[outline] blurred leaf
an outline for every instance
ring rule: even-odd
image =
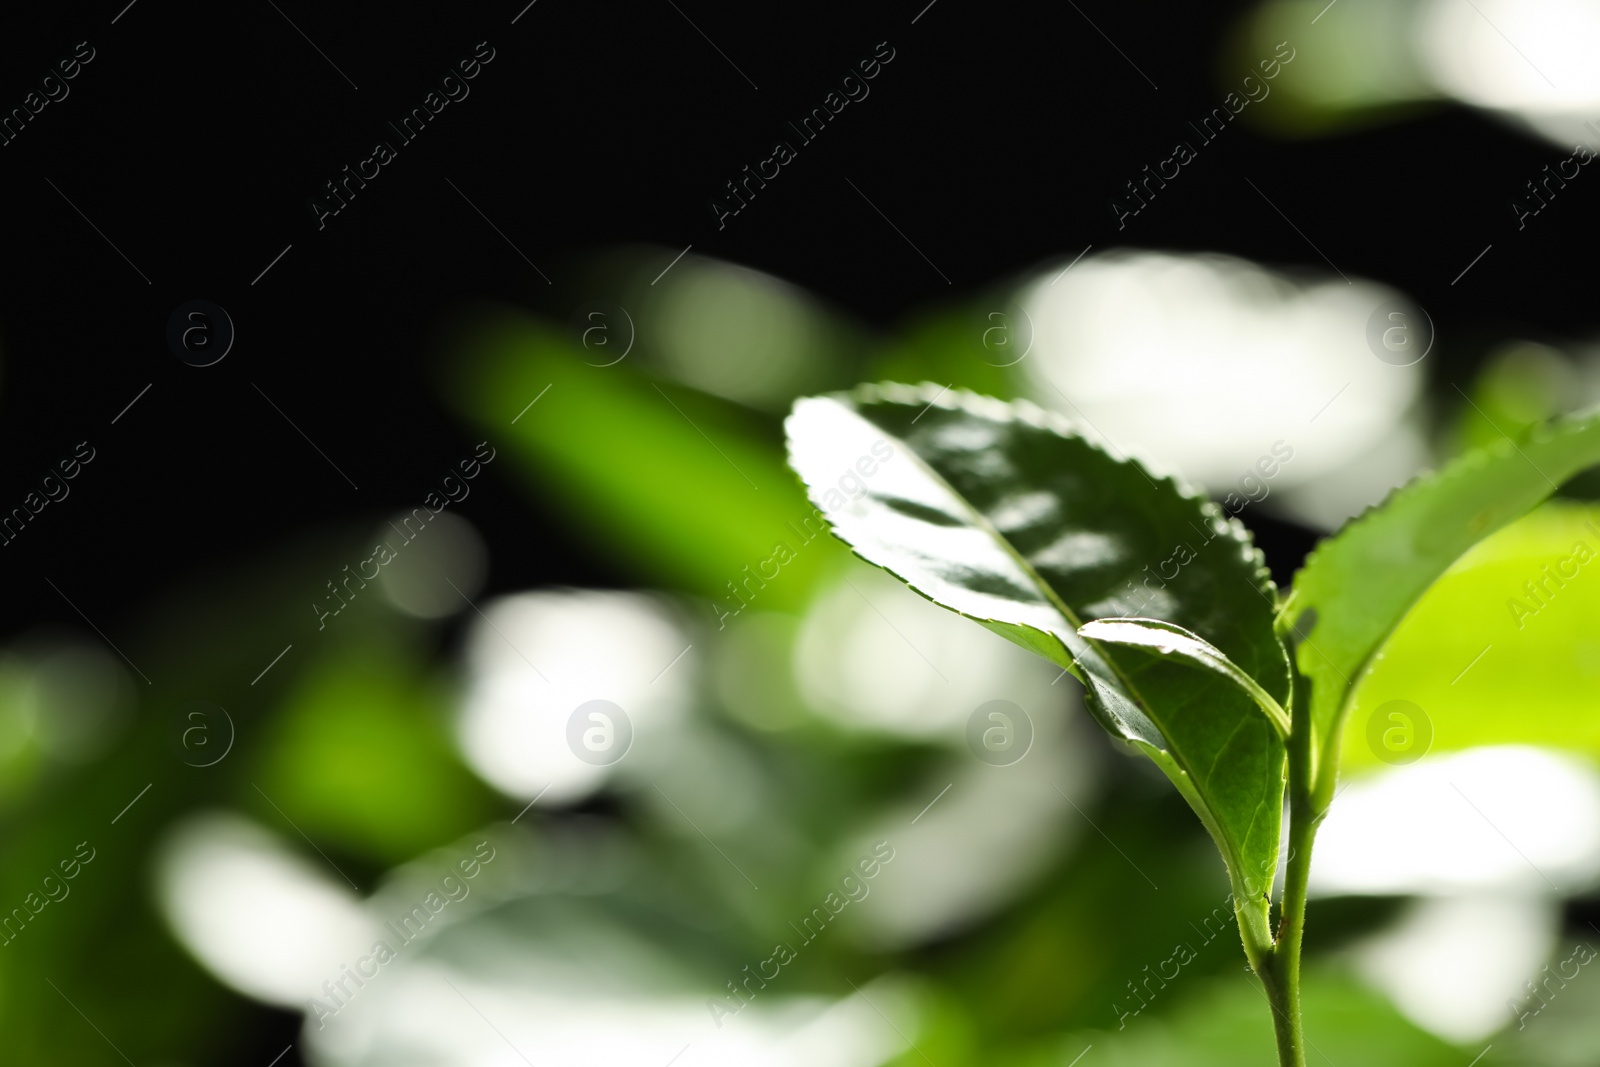
[[[726,402],[675,386],[663,387],[620,364],[602,368],[584,362],[583,352],[552,326],[498,311],[463,342],[472,357],[457,382],[456,403],[552,502],[561,518],[649,581],[662,582],[739,609],[741,593],[770,610],[801,606],[832,547],[827,538],[814,538],[820,526],[783,461],[776,431],[762,433],[762,418]]]
[[[1266,920],[1259,875],[1272,872],[1277,853],[1284,763],[1283,746],[1252,700],[1228,679],[1087,640],[1077,634],[1084,621],[1105,616],[1153,614],[1203,635],[1261,681],[1281,704],[1289,689],[1288,658],[1272,627],[1272,584],[1242,525],[1223,523],[1215,506],[1188,495],[1169,479],[1157,483],[1134,463],[1119,461],[1030,404],[1011,405],[938,387],[864,386],[851,396],[802,399],[787,422],[792,462],[840,535],[862,558],[885,568],[924,596],[1073,671],[1090,688],[1089,706],[1112,736],[1131,742],[1160,765],[1211,831],[1238,887],[1241,904],[1260,901],[1260,923]],[[1139,605],[1128,595],[1151,567],[1177,559],[1180,548],[1190,554]],[[864,489],[847,498],[834,481],[839,470],[860,469]],[[1219,544],[1202,563],[1184,542],[1200,540],[1208,527]]]
[[[23,804],[44,772],[43,753],[35,730],[31,705],[34,682],[32,666],[14,652],[0,656],[0,811],[8,811]]]
[[[1315,33],[1304,30],[1326,13],[1327,0],[1266,0],[1249,13],[1224,54],[1218,72],[1218,88],[1243,100],[1242,120],[1280,136],[1317,137],[1399,122],[1437,108],[1438,92],[1417,59],[1414,4],[1389,0],[1342,0],[1338,19],[1320,22]]]
[[[458,836],[484,820],[496,807],[490,794],[455,756],[455,747],[446,733],[444,696],[403,651],[366,645],[337,652],[299,677],[284,709],[270,722],[257,782],[280,814],[247,787],[242,794],[246,806],[260,810],[267,825],[281,826],[285,816],[310,836],[383,864],[402,861]]]
[[[1595,626],[1600,608],[1600,507],[1552,501],[1484,541],[1462,558],[1422,597],[1386,644],[1362,682],[1355,704],[1356,726],[1343,738],[1342,755],[1351,767],[1378,765],[1363,728],[1367,717],[1391,699],[1405,699],[1421,707],[1433,723],[1432,749],[1446,752],[1476,745],[1520,743],[1549,745],[1600,754],[1600,635]]]
[[[854,380],[854,359],[864,342],[855,327],[825,309],[811,294],[770,275],[723,261],[690,255],[654,284],[637,284],[629,295],[630,305],[638,306],[641,357],[653,368],[685,385],[780,415],[799,394],[845,386]],[[653,250],[651,266],[662,259],[662,250]]]
[[[988,298],[967,302],[957,307],[942,307],[913,319],[896,341],[871,361],[868,377],[883,380],[911,381],[928,380],[1004,399],[1020,398],[1028,393],[1018,369],[1029,353],[1033,342],[1031,325],[1010,291],[997,290]]]
[[[859,379],[859,362],[872,340],[853,317],[799,286],[758,270],[717,258],[650,244],[608,246],[577,258],[570,269],[580,290],[615,295],[616,303],[590,300],[569,312],[558,290],[545,290],[539,308],[553,316],[566,315],[569,329],[595,366],[628,352],[627,361],[632,368],[780,416],[797,395],[845,387]]]
[[[1379,648],[1438,577],[1476,543],[1523,515],[1553,493],[1561,481],[1600,460],[1600,415],[1563,419],[1533,433],[1520,444],[1507,440],[1457,459],[1440,472],[1412,482],[1320,544],[1297,575],[1287,609],[1297,621],[1314,612],[1317,618],[1298,650],[1299,669],[1310,679],[1316,774],[1321,777],[1324,757],[1331,754],[1359,681],[1372,666]]]
[[[983,1050],[978,1047],[967,1012],[967,1005],[941,988],[927,982],[909,983],[897,974],[891,981],[902,987],[898,991],[904,999],[910,1001],[917,1015],[917,1029],[907,1035],[912,1043],[901,1054],[885,1062],[884,1067],[923,1067],[930,1062],[946,1067],[984,1062]]]
[[[1116,1027],[1118,1004],[1132,1001],[1127,983],[1144,979],[1144,967],[1158,968],[1183,942],[1195,955],[1183,968],[1185,986],[1204,974],[1240,972],[1240,940],[1226,879],[1216,866],[1214,848],[1184,811],[1184,803],[1155,773],[1123,778],[1101,802],[1083,812],[1105,836],[1090,830],[1066,859],[1041,881],[1036,893],[970,936],[940,961],[935,972],[960,994],[981,1030],[980,1044],[987,1049],[1022,1047],[1070,1028]]]
[[[1542,345],[1520,342],[1496,353],[1474,381],[1468,402],[1461,408],[1455,431],[1458,451],[1492,446],[1506,436],[1519,439],[1534,427],[1564,412],[1566,401],[1579,394],[1574,369],[1559,352]]]
[[[1027,1065],[1064,1064],[1092,1043],[1095,1067],[1277,1067],[1272,1031],[1260,1024],[1266,997],[1254,980],[1236,972],[1236,976],[1219,976],[1169,1014],[1156,1017],[1130,1016],[1123,1029],[1107,1033],[1083,1032],[1061,1042],[1058,1060],[1027,1060]],[[1461,1067],[1471,1056],[1421,1030],[1403,1018],[1385,998],[1336,970],[1307,968],[1302,989],[1306,1032],[1316,1036],[1308,1043],[1307,1062],[1365,1067]],[[1149,988],[1160,995],[1160,988],[1153,983]]]

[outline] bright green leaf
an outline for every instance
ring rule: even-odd
[[[1322,756],[1337,749],[1338,735],[1357,683],[1369,671],[1380,648],[1429,587],[1473,545],[1523,515],[1552,494],[1563,480],[1600,461],[1600,414],[1558,420],[1518,443],[1505,438],[1496,446],[1464,455],[1440,472],[1412,482],[1323,543],[1311,555],[1295,581],[1287,612],[1298,622],[1314,611],[1316,616],[1298,649],[1299,668],[1311,682],[1314,776],[1323,795],[1332,787]]]
[[[1240,891],[1256,901],[1277,854],[1284,772],[1283,744],[1250,697],[1226,677],[1080,637],[1079,626],[1101,617],[1148,616],[1176,623],[1218,648],[1282,703],[1290,687],[1288,658],[1273,628],[1274,587],[1244,528],[1168,479],[1153,479],[1139,464],[1114,458],[1042,409],[942,390],[939,386],[864,386],[852,395],[801,399],[787,422],[791,461],[841,538],[865,559],[889,570],[919,593],[1072,670],[1088,687],[1090,708],[1107,731],[1149,754],[1172,779],[1214,836]]]
[[[1392,700],[1409,700],[1427,717],[1425,741],[1432,751],[1450,751],[1478,745],[1536,744],[1567,748],[1600,757],[1600,717],[1595,714],[1600,686],[1600,563],[1600,507],[1553,500],[1477,545],[1432,586],[1385,644],[1362,683],[1354,706],[1355,726],[1345,732],[1341,756],[1344,766],[1377,766],[1378,754],[1366,735],[1367,720]]]

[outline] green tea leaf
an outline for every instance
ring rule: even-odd
[[[1231,680],[1252,697],[1283,739],[1288,737],[1291,725],[1289,715],[1277,701],[1215,646],[1176,624],[1154,619],[1132,618],[1108,618],[1091,622],[1079,628],[1078,635],[1105,644],[1113,644],[1143,651],[1153,656],[1168,657],[1201,669],[1211,670]]]
[[[1384,643],[1432,584],[1473,545],[1525,514],[1556,491],[1560,483],[1600,460],[1600,415],[1590,414],[1555,421],[1519,442],[1506,438],[1493,447],[1466,454],[1439,472],[1411,482],[1319,546],[1296,577],[1285,613],[1298,623],[1316,614],[1298,649],[1299,668],[1311,682],[1310,700],[1313,729],[1313,778],[1323,796],[1332,788],[1331,760],[1338,747],[1338,734],[1356,691]]]
[[[1216,839],[1237,885],[1254,904],[1277,856],[1284,772],[1284,746],[1250,697],[1227,677],[1079,636],[1079,627],[1098,618],[1144,616],[1178,624],[1208,642],[1282,702],[1291,688],[1287,655],[1273,628],[1274,587],[1244,528],[1167,478],[1155,479],[1136,463],[1114,457],[1076,433],[1066,421],[1025,402],[1010,404],[934,386],[864,386],[851,395],[802,399],[787,421],[791,462],[839,536],[863,558],[890,571],[922,595],[1070,669],[1088,688],[1090,709],[1106,730],[1150,755],[1172,779]]]
[[[1600,716],[1594,715],[1600,690],[1600,648],[1594,626],[1600,607],[1600,507],[1554,499],[1475,546],[1430,588],[1383,646],[1361,683],[1340,748],[1341,768],[1376,767],[1389,755],[1367,735],[1368,722],[1392,700],[1407,700],[1427,716],[1427,751],[1442,752],[1483,745],[1529,744],[1556,747],[1600,757]]]

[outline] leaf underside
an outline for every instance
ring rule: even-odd
[[[1560,420],[1536,430],[1521,442],[1504,439],[1497,445],[1462,456],[1437,473],[1418,478],[1320,544],[1296,576],[1287,612],[1294,621],[1314,619],[1296,651],[1300,670],[1311,682],[1311,712],[1318,764],[1337,751],[1338,733],[1360,682],[1373,665],[1375,655],[1418,600],[1449,567],[1478,542],[1531,511],[1573,475],[1600,462],[1600,412]]]
[[[1011,404],[927,384],[863,386],[851,394],[801,399],[786,422],[791,463],[841,539],[866,561],[885,568],[929,600],[962,614],[1072,671],[1087,687],[1089,709],[1105,729],[1155,758],[1208,826],[1238,882],[1245,872],[1270,874],[1277,856],[1284,780],[1284,746],[1251,697],[1228,678],[1162,657],[1078,636],[1079,626],[1099,618],[1141,616],[1175,623],[1212,644],[1283,704],[1290,690],[1289,659],[1273,628],[1276,589],[1243,527],[1168,477],[1156,478],[1134,461],[1116,459],[1059,418],[1023,401]]]

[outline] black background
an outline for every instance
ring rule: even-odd
[[[1421,300],[1439,330],[1435,379],[1457,377],[1494,337],[1575,334],[1588,326],[1590,270],[1577,251],[1595,210],[1581,187],[1517,233],[1509,197],[1562,153],[1457,106],[1314,141],[1284,142],[1235,125],[1119,235],[1108,200],[1145,165],[1166,156],[1183,121],[1215,106],[1235,79],[1226,57],[1243,6],[973,5],[956,0],[896,5],[621,4],[539,0],[511,25],[523,5],[220,5],[140,0],[118,17],[119,3],[7,13],[0,35],[0,106],[10,109],[84,39],[97,56],[0,156],[8,260],[0,298],[0,508],[19,504],[46,469],[85,437],[99,454],[67,500],[49,508],[6,549],[5,628],[77,615],[41,578],[47,575],[109,634],[178,578],[327,519],[408,505],[465,444],[436,401],[429,330],[462,298],[536,299],[549,308],[594,299],[570,269],[573,253],[623,240],[661,245],[663,267],[683,245],[789,278],[885,329],[911,310],[1087,245],[1229,251],[1272,264],[1326,264],[1244,180],[1254,181],[1347,274],[1380,278]],[[897,54],[847,112],[719,233],[708,199],[883,39]],[[471,87],[321,231],[306,203],[483,39],[497,52]],[[513,493],[482,493],[472,513],[492,543],[548,550],[494,553],[494,585],[606,579]],[[165,348],[166,317],[192,297],[219,302],[238,328],[234,351],[218,366],[191,369]],[[256,391],[259,386],[361,489],[354,491]],[[453,182],[555,283],[548,286],[448,183]],[[950,286],[865,203],[852,181],[949,277]],[[1490,241],[1497,245],[1458,286],[1449,282]],[[109,422],[150,381],[155,385],[115,427]],[[294,245],[255,286],[250,282],[287,245]]]
[[[571,270],[574,253],[621,240],[660,244],[663,267],[684,246],[787,277],[885,329],[912,310],[1088,245],[1221,250],[1279,265],[1326,265],[1244,179],[1249,178],[1346,274],[1372,276],[1413,294],[1440,332],[1435,378],[1459,377],[1494,337],[1570,335],[1588,327],[1590,269],[1575,253],[1594,208],[1580,187],[1519,233],[1508,200],[1563,153],[1449,104],[1352,133],[1288,143],[1236,125],[1119,234],[1109,202],[1125,181],[1166,155],[1184,120],[1211,109],[1236,79],[1227,59],[1244,6],[936,4],[768,6],[538,0],[512,25],[522,4],[284,6],[143,0],[7,14],[0,36],[0,105],[9,110],[83,40],[97,56],[0,156],[7,224],[5,285],[0,286],[0,506],[9,510],[76,441],[89,439],[98,457],[72,491],[6,546],[5,628],[77,615],[41,578],[47,575],[108,633],[175,580],[329,519],[408,505],[467,444],[437,404],[430,331],[460,299],[485,296],[558,308],[593,298]],[[853,106],[720,232],[707,202],[882,40],[896,51],[865,100]],[[490,540],[497,587],[546,580],[605,581],[604,569],[508,492],[482,493],[472,515]],[[307,202],[485,39],[496,52],[470,89],[320,231]],[[233,352],[210,369],[181,364],[164,343],[170,311],[195,296],[222,304],[238,329]],[[361,488],[354,491],[260,395],[264,392]],[[554,284],[549,286],[448,183],[453,182]],[[1457,287],[1449,282],[1490,241],[1497,246]],[[860,195],[865,194],[938,268],[930,267]],[[111,419],[149,382],[154,387],[113,427]],[[255,286],[250,281],[289,244],[293,246]]]
[[[1495,339],[1576,337],[1591,327],[1590,270],[1579,243],[1596,218],[1584,181],[1520,233],[1508,204],[1524,182],[1566,153],[1450,103],[1325,138],[1287,141],[1235,125],[1120,234],[1108,203],[1125,180],[1167,155],[1184,121],[1207,111],[1246,73],[1226,60],[1245,6],[970,3],[752,5],[703,0],[579,3],[569,0],[500,3],[308,5],[301,0],[210,5],[181,0],[115,0],[0,15],[0,109],[10,110],[83,40],[97,55],[0,155],[5,271],[0,291],[0,510],[10,510],[82,439],[97,449],[97,460],[0,555],[6,577],[0,629],[80,621],[47,577],[114,641],[134,640],[140,609],[174,586],[329,523],[411,506],[471,444],[437,400],[433,330],[461,300],[486,297],[559,309],[609,295],[585,289],[572,262],[584,250],[622,241],[658,244],[663,268],[684,246],[786,277],[884,330],[918,308],[1091,245],[1225,251],[1271,264],[1327,268],[1308,238],[1347,275],[1374,277],[1412,294],[1436,323],[1435,388],[1463,378]],[[550,582],[608,584],[608,569],[494,473],[465,510],[490,542],[493,590]],[[896,52],[870,90],[720,232],[707,203],[723,182],[768,155],[775,138],[883,40]],[[482,40],[496,53],[471,86],[320,232],[307,202],[378,139]],[[225,306],[238,332],[232,353],[209,369],[184,365],[166,347],[167,316],[192,297]],[[1267,530],[1266,547],[1282,577],[1306,543],[1293,530]],[[360,489],[353,489],[285,419],[287,414]],[[1302,237],[1248,185],[1247,177],[1306,233]],[[1450,282],[1491,241],[1495,248],[1456,286]]]

